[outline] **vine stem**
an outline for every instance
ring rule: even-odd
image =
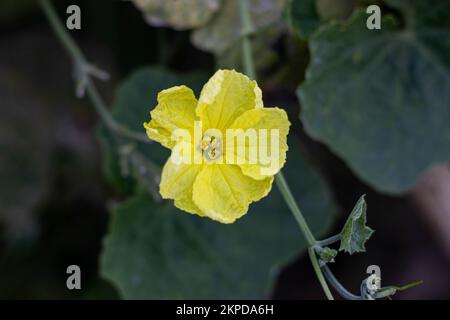
[[[88,95],[97,112],[108,128],[110,130],[129,139],[151,144],[151,140],[144,134],[132,130],[122,125],[116,121],[109,111],[95,86],[92,81],[91,75],[96,75],[103,78],[105,74],[88,63],[81,50],[73,40],[59,19],[54,8],[49,0],[39,0],[39,3],[53,30],[72,59],[77,72],[79,73],[82,83],[81,83],[86,89]]]
[[[280,171],[276,177],[276,183],[284,199],[295,218],[309,246],[308,252],[313,268],[326,296],[330,300],[334,300],[323,274],[314,248],[315,248],[317,242],[297,204],[293,195],[282,173]],[[254,64],[250,37],[253,32],[253,24],[250,15],[247,0],[239,0],[242,34],[242,51],[244,72],[252,79],[256,79],[256,74]]]

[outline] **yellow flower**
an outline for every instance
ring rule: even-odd
[[[285,163],[287,148],[287,136],[290,124],[285,111],[278,108],[264,108],[261,91],[255,81],[251,81],[248,77],[233,70],[218,70],[203,88],[198,101],[190,88],[183,86],[177,86],[161,91],[158,95],[158,105],[151,112],[151,121],[144,124],[148,136],[173,151],[163,169],[160,184],[160,192],[163,198],[174,200],[175,206],[187,212],[207,217],[223,223],[231,223],[246,214],[251,203],[265,197],[271,189],[274,176]],[[174,137],[177,130],[186,134]],[[183,161],[179,160],[180,155],[184,156]]]

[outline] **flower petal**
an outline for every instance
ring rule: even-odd
[[[196,112],[202,121],[203,129],[213,128],[222,130],[228,128],[235,120],[239,116],[246,111],[251,109],[263,107],[262,94],[260,89],[255,81],[252,81],[246,76],[233,70],[218,70],[209,80],[205,85],[202,90]]]
[[[165,199],[175,199],[174,203],[176,207],[187,212],[204,216],[199,208],[195,204],[192,199],[193,197],[193,186],[202,165],[184,164],[185,163],[177,164],[173,161],[173,156],[171,156],[164,165],[162,172],[160,186],[160,194]]]
[[[251,143],[249,139],[235,139],[235,145],[234,149],[227,148],[226,153],[235,153],[236,161],[238,157],[237,147],[241,145],[246,151],[244,158],[244,164],[239,164],[244,174],[255,179],[264,179],[268,176],[276,174],[283,166],[286,160],[286,153],[288,149],[287,140],[290,124],[286,113],[283,109],[277,108],[261,108],[247,111],[240,116],[230,127],[230,129],[241,129],[245,132],[248,128],[256,130],[257,144]],[[256,153],[256,162],[253,164],[249,164],[249,149]],[[278,129],[278,143],[272,143],[272,129]],[[267,129],[267,139],[261,139],[261,129]]]
[[[214,220],[224,223],[231,223],[242,216],[247,213],[249,204],[262,198],[267,195],[271,188],[273,180],[273,176],[262,180],[256,180],[244,175],[239,167],[235,165],[216,165],[204,165],[201,171],[196,178],[193,189],[193,201],[203,213],[205,215]]]
[[[148,123],[144,123],[148,137],[153,140],[157,141],[166,147],[171,149],[177,143],[171,139],[171,135],[175,129],[179,128],[188,130],[192,133],[196,116],[195,111],[197,101],[192,90],[185,86],[177,86],[161,91],[158,95],[158,105],[150,113],[152,119]]]

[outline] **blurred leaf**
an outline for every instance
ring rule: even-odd
[[[153,67],[147,67],[138,70],[122,83],[117,92],[113,106],[112,114],[119,122],[136,131],[145,133],[143,123],[149,120],[149,111],[157,105],[156,99],[158,92],[173,86],[184,84],[190,86],[195,92],[199,93],[201,87],[207,78],[203,73],[177,74],[161,68]],[[101,127],[99,131],[103,154],[104,172],[109,181],[122,192],[127,193],[133,189],[135,180],[133,176],[139,178],[144,185],[149,189],[149,184],[155,184],[155,181],[151,181],[154,177],[149,170],[154,170],[153,166],[162,166],[165,162],[169,155],[169,151],[162,148],[156,143],[150,144],[128,141],[112,135],[105,127]],[[124,152],[124,146],[128,146],[128,152]],[[141,170],[147,170],[145,174]],[[142,180],[146,176],[146,181]]]
[[[357,252],[365,252],[365,242],[370,238],[374,231],[370,227],[366,226],[367,219],[366,216],[367,205],[363,194],[360,198],[353,209],[344,226],[341,232],[341,242],[339,250],[347,252],[350,254]]]
[[[143,13],[147,22],[153,26],[169,26],[175,29],[181,30],[195,28],[203,25],[211,19],[215,12],[219,10],[220,6],[221,0],[179,0],[175,1],[171,0],[131,0]]]
[[[206,51],[212,52],[217,56],[221,56],[234,46],[239,47],[239,41],[242,29],[240,20],[239,1],[225,1],[223,7],[213,19],[205,26],[194,31],[192,35],[192,41],[197,47]],[[280,19],[285,0],[249,0],[249,9],[255,29],[269,28],[270,26],[277,27],[277,22]],[[267,42],[272,39],[266,39]]]
[[[306,248],[306,244],[295,221],[275,186],[269,196],[261,201],[252,205],[248,214],[234,224],[225,225],[203,218],[178,211],[171,202],[161,206],[153,204],[148,195],[137,195],[113,210],[109,233],[104,242],[104,247],[101,259],[101,271],[104,277],[116,284],[122,296],[129,299],[223,299],[260,298],[267,296],[282,265]],[[315,234],[320,235],[327,231],[332,219],[333,207],[328,189],[319,176],[303,158],[295,142],[291,140],[287,164],[284,171]]]
[[[298,33],[301,38],[306,39],[319,27],[321,22],[319,16],[317,12],[316,4],[316,0],[289,0],[286,11],[286,17],[288,22],[294,30]]]
[[[450,1],[428,0],[419,0],[412,2],[401,0],[390,0],[391,4],[405,15],[405,28],[399,28],[391,15],[382,19],[382,30],[368,30],[365,26],[368,15],[364,11],[356,12],[347,23],[331,23],[314,34],[310,43],[312,58],[307,75],[307,79],[298,91],[302,106],[301,118],[308,134],[324,143],[345,161],[358,176],[378,190],[391,193],[401,193],[412,187],[420,174],[432,164],[449,162],[450,156],[450,107]]]

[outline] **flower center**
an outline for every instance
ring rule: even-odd
[[[222,142],[220,138],[212,135],[205,134],[201,142],[201,148],[206,159],[211,161],[216,159],[220,157],[222,153]]]

